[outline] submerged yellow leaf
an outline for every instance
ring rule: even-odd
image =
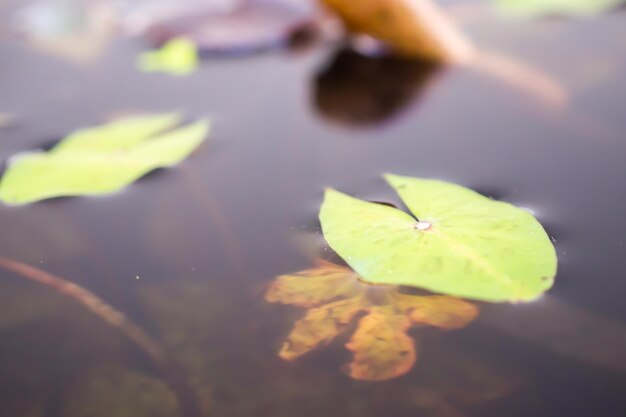
[[[304,317],[296,322],[278,354],[284,360],[293,360],[318,347],[329,343],[337,336],[342,333],[359,313],[365,313],[358,322],[356,330],[346,347],[354,353],[353,359],[346,369],[350,377],[361,380],[386,380],[405,374],[414,366],[417,355],[412,338],[406,332],[414,325],[429,325],[447,329],[464,327],[476,317],[478,310],[474,305],[453,297],[412,295],[403,293],[398,286],[368,284],[361,281],[356,273],[349,268],[318,259],[315,267],[292,274],[276,277],[266,294],[266,301],[299,306],[308,309]]]
[[[359,290],[359,284],[355,273],[342,266],[323,260],[318,260],[315,267],[292,274],[279,276],[274,280],[266,294],[266,300],[270,302],[277,302],[305,307],[310,307],[339,296],[346,296],[355,295]],[[315,277],[315,279],[304,279],[309,277]]]
[[[475,306],[459,299],[454,298],[447,296],[439,296],[421,297],[419,303],[415,302],[415,296],[400,294],[395,294],[395,301],[396,305],[404,307],[406,312],[412,321],[417,324],[425,324],[446,329],[452,329],[461,328],[465,326],[475,318],[477,314],[477,310]]]
[[[278,355],[285,360],[292,360],[314,349],[320,345],[329,343],[339,334],[340,334],[362,307],[359,300],[348,299],[309,309],[303,319],[297,321],[292,331],[287,338]]]
[[[404,374],[410,370],[414,364],[417,356],[414,342],[406,333],[411,326],[411,321],[403,314],[395,314],[383,308],[373,308],[370,313],[360,320],[356,331],[346,347],[354,353],[354,359],[348,366],[348,375],[355,379],[366,380],[387,380]]]

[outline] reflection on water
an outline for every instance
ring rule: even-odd
[[[38,0],[40,1],[21,2],[23,7],[16,12],[9,26],[21,35],[25,36],[33,45],[44,52],[69,59],[75,62],[93,62],[102,53],[113,34],[114,6],[109,2],[87,2],[79,0]]]
[[[346,346],[354,354],[352,362],[347,366],[347,374],[355,379],[380,381],[395,378],[408,372],[414,365],[417,354],[413,341],[406,333],[413,325],[428,325],[446,329],[454,329],[464,327],[476,317],[478,310],[475,306],[462,300],[446,296],[421,296],[402,293],[398,286],[371,285],[363,283],[355,272],[349,268],[318,259],[316,267],[288,275],[278,276],[266,294],[267,301],[294,305],[308,309],[305,317],[298,320],[281,348],[279,356],[286,360],[293,360],[321,345],[327,344],[347,329],[358,313],[366,313],[358,321],[356,330]]]
[[[425,93],[435,79],[440,67],[432,62],[419,61],[389,56],[367,56],[350,49],[342,49],[335,53],[323,69],[315,77],[315,104],[320,113],[332,120],[351,125],[371,125],[387,121],[394,117]]]
[[[193,40],[206,57],[218,54],[244,55],[287,45],[292,35],[314,19],[314,4],[308,0],[297,1],[285,0],[231,0],[183,2],[167,0],[160,0],[129,5],[129,11],[121,20],[126,29],[131,33],[140,33],[153,43],[161,44],[175,37],[184,37]]]

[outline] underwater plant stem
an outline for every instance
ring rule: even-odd
[[[114,308],[90,291],[74,283],[37,268],[15,260],[0,257],[0,268],[10,271],[21,277],[49,287],[62,294],[72,299],[90,311],[102,320],[122,333],[142,351],[147,354],[165,378],[168,384],[177,397],[182,417],[196,417],[200,415],[199,407],[193,391],[157,342],[140,327],[127,318],[124,314]]]

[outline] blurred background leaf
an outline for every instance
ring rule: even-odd
[[[576,16],[586,16],[609,10],[615,8],[624,3],[624,0],[494,0],[498,9],[504,13],[512,15],[530,17],[551,15]]]
[[[65,196],[98,195],[111,193],[122,189],[154,169],[173,166],[184,159],[204,141],[209,129],[208,121],[203,120],[169,131],[179,120],[179,115],[167,114],[165,115],[124,118],[98,127],[80,130],[68,136],[48,152],[26,152],[12,157],[0,183],[0,199],[7,204],[25,204],[49,198]]]

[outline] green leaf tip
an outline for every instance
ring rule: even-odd
[[[21,153],[10,158],[7,170],[0,180],[0,201],[10,205],[22,205],[54,197],[100,195],[118,192],[154,169],[174,166],[182,161],[206,139],[210,129],[209,120],[203,119],[179,127],[182,117],[178,112],[158,115],[129,117],[91,128],[81,129],[70,134],[48,152],[37,151]]]
[[[392,207],[363,201],[328,188],[319,215],[325,238],[330,246],[366,281],[378,284],[408,285],[450,295],[492,302],[513,302],[534,300],[552,286],[557,266],[556,252],[547,234],[531,214],[508,203],[494,201],[474,191],[458,185],[442,181],[385,174],[384,178],[397,193],[414,216]]]

